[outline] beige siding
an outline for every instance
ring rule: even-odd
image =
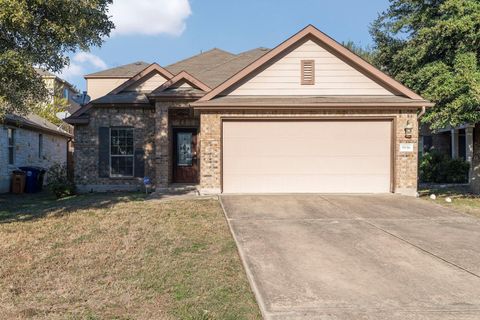
[[[128,80],[128,78],[94,78],[90,79],[87,79],[87,91],[92,100],[101,97],[105,95]]]
[[[142,81],[134,84],[123,91],[151,92],[160,86],[167,81],[167,79],[161,75],[157,73],[155,73],[147,77]]]
[[[393,94],[372,80],[324,49],[313,41],[309,40],[292,51],[257,75],[244,83],[229,94],[231,95],[393,95]],[[315,85],[301,85],[301,60],[315,60]]]

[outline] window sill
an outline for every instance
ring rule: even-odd
[[[110,176],[109,179],[114,180],[133,180],[140,179],[133,176]]]

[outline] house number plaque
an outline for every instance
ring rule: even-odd
[[[403,152],[410,153],[414,151],[414,144],[412,143],[401,143],[400,146],[400,152]]]

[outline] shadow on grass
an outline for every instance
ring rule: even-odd
[[[447,197],[468,199],[479,198],[479,195],[472,193],[468,185],[455,185],[451,186],[447,185],[421,185],[418,191],[421,197],[428,196],[432,194],[441,197]]]
[[[0,223],[7,223],[23,221],[29,221],[42,218],[46,216],[61,216],[75,212],[79,210],[87,210],[104,209],[112,206],[118,203],[134,201],[144,201],[145,195],[141,193],[106,193],[86,194],[76,195],[61,199],[56,199],[52,194],[45,192],[35,194],[8,194],[0,195]]]

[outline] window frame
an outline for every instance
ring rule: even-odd
[[[7,144],[8,164],[10,165],[15,165],[15,143],[16,129],[8,127],[7,130]],[[10,136],[10,132],[11,134],[11,139]]]
[[[134,128],[132,127],[110,127],[109,130],[109,177],[112,178],[134,178],[135,174],[135,151],[134,144],[135,146],[134,137]],[[130,155],[112,155],[112,130],[127,130],[132,131],[132,154]],[[123,157],[126,158],[131,157],[132,159],[132,175],[114,174],[112,172],[112,157],[116,157],[119,158]]]
[[[70,94],[69,89],[66,87],[63,88],[62,97],[64,99],[69,100]]]

